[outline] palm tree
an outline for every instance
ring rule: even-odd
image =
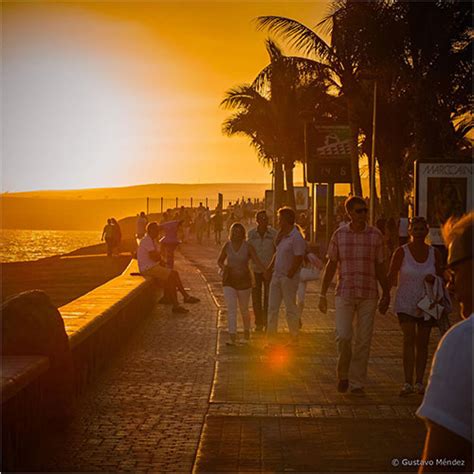
[[[258,29],[266,29],[270,32],[280,36],[287,40],[289,44],[299,49],[302,53],[307,55],[324,66],[329,73],[328,80],[331,85],[346,102],[348,123],[351,131],[351,164],[352,182],[355,194],[362,195],[362,189],[359,170],[359,151],[358,147],[359,133],[359,120],[356,109],[356,102],[360,89],[357,79],[358,67],[353,53],[348,46],[351,42],[349,38],[343,34],[343,30],[339,28],[339,19],[341,12],[336,11],[331,15],[332,27],[332,44],[330,45],[314,31],[296,20],[278,16],[262,16],[257,19]]]
[[[250,139],[250,144],[256,149],[258,158],[265,164],[273,163],[275,201],[276,207],[280,207],[283,201],[284,188],[282,163],[279,159],[278,146],[278,137],[275,131],[274,122],[275,124],[274,109],[269,99],[261,95],[251,84],[245,84],[228,90],[224,99],[220,104],[225,108],[238,110],[234,114],[224,121],[222,129],[224,134],[229,136],[238,135],[244,135]]]
[[[345,0],[333,2],[333,10],[321,24],[331,32],[331,45],[327,44],[319,35],[297,21],[280,17],[259,17],[259,26],[283,37],[305,54],[321,59],[330,70],[339,96],[346,99],[348,118],[353,136],[352,157],[353,183],[358,194],[358,168],[357,137],[361,128],[366,138],[365,149],[370,149],[372,106],[371,94],[372,82],[363,79],[364,73],[369,71],[378,78],[378,112],[377,153],[381,174],[382,198],[385,207],[395,213],[403,204],[403,193],[410,184],[407,159],[413,138],[417,157],[452,156],[460,147],[453,121],[469,111],[471,94],[470,81],[472,74],[471,48],[472,44],[471,7],[469,3],[458,1],[409,2],[376,0],[362,2]]]
[[[456,152],[456,133],[453,121],[471,111],[472,85],[472,8],[470,2],[437,0],[432,2],[405,2],[397,1],[393,6],[394,14],[397,18],[402,32],[401,57],[401,67],[407,87],[413,99],[412,117],[414,122],[414,133],[416,153],[419,158],[433,158],[451,156]]]
[[[229,135],[240,133],[247,135],[263,161],[272,161],[275,165],[276,206],[282,204],[280,177],[283,167],[286,184],[288,204],[295,209],[295,201],[293,179],[293,170],[296,162],[304,160],[304,121],[309,114],[325,114],[330,108],[332,103],[327,93],[327,79],[324,69],[319,63],[302,58],[285,56],[274,41],[267,40],[266,45],[271,63],[258,74],[253,84],[231,89],[222,103],[224,107],[237,109],[236,113],[224,122],[223,131]]]

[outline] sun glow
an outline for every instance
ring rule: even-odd
[[[228,112],[218,108],[224,92],[236,84],[250,82],[267,63],[263,33],[257,32],[252,20],[261,14],[281,14],[314,24],[325,10],[325,3],[315,6],[309,3],[191,3],[158,2],[134,4],[126,2],[74,3],[10,2],[3,5],[3,172],[2,189],[6,191],[128,185],[149,182],[270,182],[269,169],[258,164],[255,152],[244,138],[228,138],[221,135],[221,125]]]

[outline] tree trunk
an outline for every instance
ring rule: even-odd
[[[352,102],[349,98],[347,103],[348,111],[348,119],[350,130],[351,140],[350,144],[351,154],[351,175],[354,195],[363,197],[360,175],[359,168],[359,153],[358,149],[359,127],[354,108]]]
[[[294,188],[293,176],[294,163],[285,163],[285,175],[287,195],[287,203],[292,209],[296,210],[296,206]]]
[[[274,214],[282,206],[284,194],[284,179],[283,166],[280,161],[276,161],[274,165],[274,170],[275,174],[274,179],[275,204]]]

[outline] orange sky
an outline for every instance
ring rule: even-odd
[[[270,182],[269,169],[257,163],[256,155],[244,138],[229,138],[221,135],[221,123],[228,113],[218,107],[225,91],[234,85],[251,81],[268,62],[264,45],[265,34],[257,31],[252,21],[256,16],[269,14],[289,16],[312,26],[316,25],[328,10],[328,2],[178,2],[119,2],[83,3],[3,2],[3,68],[2,72],[3,104],[3,164],[2,191],[60,189],[127,185],[155,182]]]

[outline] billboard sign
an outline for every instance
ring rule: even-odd
[[[473,209],[473,184],[472,177],[474,169],[474,163],[467,161],[434,162],[422,161],[415,161],[415,215],[423,216],[427,219],[430,229],[429,237],[432,244],[437,245],[443,245],[443,240],[441,234],[441,229],[444,224],[451,216],[459,217]]]
[[[332,126],[317,126],[310,130],[307,137],[308,143],[307,169],[308,181],[314,183],[348,183],[352,182],[351,175],[350,150],[350,130],[348,126]]]

